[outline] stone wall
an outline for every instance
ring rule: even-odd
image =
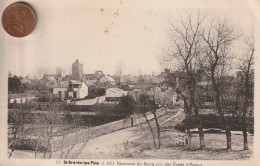
[[[63,136],[56,137],[51,140],[51,151],[53,152],[70,147],[71,147],[77,144],[88,141],[90,139],[92,139],[112,132],[123,129],[135,126],[140,124],[146,122],[145,118],[141,115],[133,115],[131,117],[117,121],[94,127],[88,129],[84,129],[73,133],[67,134]],[[156,116],[160,116],[166,113],[166,110],[163,108],[156,110]],[[149,121],[150,120],[154,118],[154,117],[152,113],[148,112],[146,115]]]
[[[98,103],[102,103],[105,102],[105,98],[107,98],[105,96],[101,96],[99,97],[95,97],[97,98],[83,100],[75,101],[70,102],[70,105],[93,105]]]

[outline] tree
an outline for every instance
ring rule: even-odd
[[[23,142],[30,133],[30,129],[27,127],[26,126],[30,120],[30,110],[31,112],[34,108],[34,105],[30,102],[26,102],[23,104],[17,104],[16,101],[13,104],[13,109],[9,110],[8,113],[8,122],[11,127],[11,133],[9,133],[13,136],[8,140],[8,148],[12,150],[11,151],[9,154],[9,158],[10,158],[15,150],[19,148],[17,147],[22,145],[20,144],[23,144]]]
[[[138,101],[137,102],[136,107],[136,111],[137,113],[141,113],[144,117],[149,127],[150,131],[152,135],[153,140],[154,148],[157,149],[156,139],[155,138],[155,134],[152,126],[146,115],[147,111],[148,113],[150,109],[151,111],[150,101],[149,96],[146,94],[141,94]]]
[[[43,158],[46,158],[48,153],[49,156],[47,157],[50,158],[52,157],[51,146],[51,140],[55,135],[57,131],[55,131],[58,125],[64,124],[64,115],[63,110],[64,112],[65,107],[64,103],[58,103],[50,101],[50,102],[45,103],[41,108],[45,113],[44,115],[38,114],[36,114],[35,121],[35,125],[41,128],[37,129],[40,131],[38,136],[37,145],[39,141],[41,141],[45,144],[45,148],[43,152]],[[35,149],[35,152],[37,152],[37,146]]]
[[[189,143],[191,139],[191,135],[190,131],[191,125],[190,121],[192,117],[192,111],[194,111],[196,119],[199,121],[199,126],[198,126],[200,142],[200,148],[203,149],[205,148],[204,137],[204,133],[202,128],[201,121],[199,114],[199,109],[196,100],[197,92],[197,83],[198,71],[200,68],[199,62],[201,58],[201,51],[202,45],[201,41],[202,24],[206,16],[201,16],[199,10],[196,14],[196,18],[194,18],[194,13],[187,11],[185,18],[181,17],[179,21],[172,23],[170,27],[170,37],[172,44],[168,51],[168,55],[164,58],[166,62],[167,61],[177,60],[180,66],[178,66],[182,69],[181,71],[185,75],[183,83],[187,86],[183,87],[179,86],[173,88],[176,88],[176,93],[182,97],[184,101],[184,109],[186,113],[187,130],[189,138]]]
[[[131,115],[134,111],[135,107],[135,102],[133,97],[128,95],[126,96],[121,97],[119,103],[119,107],[121,114],[127,116]]]
[[[156,149],[160,149],[161,147],[161,131],[160,126],[157,115],[157,111],[160,107],[160,105],[163,106],[165,106],[165,98],[156,94],[153,88],[152,91],[148,92],[142,92],[144,93],[140,95],[136,108],[138,112],[142,113],[142,114],[145,118],[148,125],[152,134],[153,138],[154,145]],[[155,133],[150,122],[145,114],[149,112],[153,115],[156,127],[157,136],[158,142],[158,144],[156,144],[155,139]]]
[[[231,57],[230,53],[233,42],[238,39],[240,35],[236,32],[234,27],[230,26],[230,25],[226,19],[220,19],[218,20],[212,20],[209,26],[205,28],[202,37],[205,43],[205,48],[204,50],[206,62],[204,66],[208,72],[210,76],[215,98],[215,103],[218,113],[222,120],[226,130],[227,149],[231,149],[231,137],[230,126],[225,116],[225,113],[223,109],[223,97],[225,86],[225,82],[228,75],[230,64]]]
[[[51,101],[45,104],[45,106],[41,109],[46,112],[42,115],[37,113],[34,118],[35,119],[34,126],[38,126],[38,130],[37,141],[35,148],[35,157],[36,159],[37,153],[42,152],[42,158],[52,158],[53,154],[51,144],[51,140],[55,137],[61,137],[60,141],[61,143],[59,158],[76,158],[82,151],[85,147],[89,139],[89,129],[90,123],[88,120],[85,125],[89,127],[88,128],[87,136],[79,134],[75,132],[75,136],[69,140],[68,139],[69,134],[79,128],[79,124],[81,117],[77,115],[71,114],[67,109],[65,103],[59,103]],[[40,151],[38,145],[45,145]]]
[[[76,131],[74,134],[73,139],[71,139],[69,145],[65,144],[66,140],[68,141],[68,138],[66,138],[66,135],[70,133],[66,133],[62,134],[62,138],[61,142],[62,142],[59,159],[60,158],[77,158],[79,154],[83,151],[87,144],[90,138],[90,125],[92,120],[90,119],[86,121],[85,122],[88,130],[86,135],[82,135],[82,133],[79,133],[79,135]],[[64,124],[70,126],[71,122],[75,129],[76,129],[79,127],[78,122],[81,121],[81,117],[76,115],[71,115],[69,111],[65,113],[68,115],[66,116],[70,116],[73,117],[64,121]]]
[[[244,146],[244,150],[248,150],[247,129],[247,124],[246,120],[247,114],[249,109],[253,107],[254,93],[253,82],[253,75],[254,55],[255,48],[254,43],[254,38],[253,33],[251,36],[246,38],[246,44],[247,48],[245,53],[241,60],[240,71],[242,72],[241,75],[240,82],[241,80],[242,90],[242,99],[243,97],[242,116],[243,132]]]
[[[30,150],[34,151],[35,158],[52,158],[53,154],[51,144],[52,138],[61,136],[60,143],[62,141],[60,158],[65,158],[69,157],[74,158],[79,155],[86,145],[89,139],[89,132],[88,130],[87,135],[75,133],[75,137],[71,139],[69,134],[78,130],[79,126],[80,116],[72,114],[68,111],[65,103],[51,101],[47,102],[39,108],[37,103],[33,101],[27,102],[21,104],[13,103],[13,108],[8,110],[8,125],[12,132],[9,132],[8,147],[10,150],[9,154],[9,158],[12,157],[13,152],[17,149]],[[90,128],[91,121],[84,121],[85,125]],[[71,117],[73,118],[66,118]]]
[[[22,77],[19,77],[15,75],[12,77],[8,77],[8,92],[11,93],[22,93],[23,91],[22,87],[22,83],[21,80],[22,82]]]
[[[161,135],[160,137],[161,131],[157,115],[156,116],[156,112],[160,107],[164,107],[166,103],[166,97],[164,96],[158,95],[160,94],[155,93],[155,89],[153,87],[152,92],[149,97],[150,97],[149,106],[150,106],[150,110],[154,117],[156,125],[158,140],[158,149],[160,149],[161,145]]]
[[[116,67],[116,69],[115,78],[119,85],[121,85],[122,78],[123,74],[123,70],[124,70],[123,66],[121,62],[119,62]]]

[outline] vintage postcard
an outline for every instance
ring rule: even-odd
[[[0,10],[2,22],[0,29],[0,71],[1,103],[0,124],[1,133],[0,166],[27,165],[58,165],[133,166],[193,166],[246,165],[255,166],[259,165],[259,114],[258,110],[259,84],[259,30],[260,2],[256,0],[222,0],[218,1],[202,0],[177,0],[173,1],[137,0],[32,0],[19,1],[5,0],[0,2]]]

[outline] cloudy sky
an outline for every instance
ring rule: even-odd
[[[37,16],[37,24],[35,29],[30,35],[23,38],[15,38],[8,35],[0,26],[0,40],[1,66],[6,68],[14,74],[21,75],[34,74],[38,68],[45,68],[54,73],[56,66],[69,69],[72,63],[78,58],[80,62],[84,64],[84,73],[91,73],[97,70],[102,70],[108,74],[114,74],[116,69],[117,64],[121,63],[124,67],[124,74],[136,74],[140,73],[145,74],[157,73],[162,70],[157,60],[162,54],[169,42],[168,37],[169,24],[172,20],[177,19],[184,9],[196,9],[205,10],[216,16],[222,16],[227,15],[238,29],[244,33],[248,33],[253,27],[254,3],[243,1],[220,1],[196,1],[189,0],[183,1],[164,1],[144,0],[142,1],[136,0],[45,0],[29,0],[27,1],[34,9]],[[4,1],[0,1],[0,12],[14,1],[9,0]]]

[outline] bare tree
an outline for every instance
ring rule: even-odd
[[[144,92],[144,93],[140,95],[139,100],[137,103],[136,108],[137,112],[141,113],[145,118],[151,132],[155,149],[160,149],[161,147],[161,132],[160,125],[158,120],[157,111],[160,107],[165,105],[165,100],[163,97],[159,96],[155,93],[153,89],[149,92]],[[154,116],[153,117],[155,123],[156,131],[154,129],[151,122],[150,121],[147,117],[146,113],[150,113]],[[157,134],[157,138],[158,142],[156,144],[156,138],[155,134]]]
[[[9,134],[8,147],[10,150],[9,154],[9,158],[11,157],[16,149],[26,148],[34,151],[34,158],[53,158],[53,153],[51,145],[52,140],[56,137],[62,137],[61,142],[62,143],[61,156],[66,158],[70,156],[70,157],[75,158],[82,152],[86,145],[89,140],[90,126],[90,121],[85,122],[88,127],[87,135],[81,133],[77,134],[77,131],[80,126],[79,125],[80,117],[72,115],[70,120],[66,119],[66,116],[70,116],[70,112],[66,108],[65,103],[61,102],[46,102],[40,106],[36,102],[32,101],[28,101],[19,104],[15,102],[9,109],[8,116]],[[68,137],[71,132],[75,132],[75,136],[71,141]]]
[[[225,113],[223,109],[223,95],[225,87],[225,81],[228,75],[230,65],[229,62],[231,58],[230,50],[231,52],[233,42],[238,39],[240,35],[236,32],[234,27],[230,26],[226,19],[220,19],[218,20],[212,20],[208,27],[205,28],[202,37],[205,42],[205,48],[204,50],[206,55],[205,59],[207,60],[205,68],[208,72],[210,76],[213,89],[215,98],[215,103],[217,111],[223,122],[226,130],[227,149],[231,149],[231,137],[230,126],[225,116]]]
[[[253,75],[254,55],[255,50],[254,41],[254,36],[253,34],[249,37],[247,37],[245,42],[247,47],[246,51],[243,56],[241,60],[240,70],[242,73],[241,72],[241,76],[242,94],[243,101],[242,112],[242,116],[243,132],[244,146],[244,150],[248,150],[247,129],[247,123],[246,121],[248,110],[253,107]]]
[[[176,92],[183,98],[184,102],[184,106],[186,113],[186,121],[188,126],[187,129],[189,140],[191,140],[190,125],[190,121],[192,117],[192,110],[194,110],[195,116],[199,122],[198,131],[199,129],[200,146],[201,150],[205,148],[204,137],[204,133],[202,128],[201,121],[199,114],[199,109],[195,99],[196,95],[197,81],[197,74],[200,66],[199,62],[201,54],[201,50],[202,46],[201,41],[201,30],[202,24],[207,15],[201,16],[200,11],[195,14],[188,10],[185,17],[181,16],[179,21],[172,23],[170,27],[170,38],[172,42],[172,46],[168,51],[169,53],[167,57],[165,57],[165,61],[177,60],[184,73],[187,77],[186,78],[186,82],[187,86],[185,88],[181,87],[176,87]]]
[[[16,101],[13,104],[13,108],[8,110],[8,125],[10,125],[11,132],[9,133],[12,137],[8,140],[8,148],[12,150],[11,151],[9,154],[9,158],[11,157],[14,151],[18,148],[19,144],[21,145],[26,138],[27,138],[31,131],[27,124],[30,118],[31,104],[30,102],[27,102],[23,104],[17,104]]]
[[[73,139],[75,140],[71,140],[72,143],[69,148],[66,148],[67,145],[62,144],[62,146],[60,158],[64,157],[65,159],[70,157],[71,158],[77,158],[79,154],[83,151],[87,144],[90,139],[90,129],[91,120],[87,120],[84,125],[87,125],[87,135],[85,134],[75,132],[74,135],[75,135]],[[76,128],[80,127],[78,126],[79,125],[75,126],[74,123],[78,124],[77,123],[76,121],[80,121],[80,117],[71,116],[76,119],[72,120],[73,124],[74,127]],[[70,134],[68,133],[64,133],[62,137],[62,142],[64,142],[64,140],[67,134]],[[66,152],[64,156],[62,155],[64,154],[63,150],[64,146],[66,150],[65,150]],[[70,112],[67,113],[70,114]]]
[[[45,107],[41,108],[46,112],[42,115],[38,113],[35,117],[36,120],[34,125],[38,126],[39,134],[37,138],[37,144],[35,150],[35,158],[36,158],[38,147],[37,149],[38,144],[44,145],[42,152],[42,158],[52,158],[53,154],[51,144],[52,139],[56,137],[61,137],[60,141],[61,143],[60,155],[58,156],[61,158],[76,158],[82,151],[86,145],[89,140],[89,135],[90,123],[89,121],[85,122],[88,127],[87,136],[86,136],[81,133],[77,134],[78,127],[79,129],[80,116],[75,115],[71,115],[69,111],[65,107],[64,103],[54,102],[45,103]],[[71,132],[75,132],[73,138],[70,138],[69,134],[71,134]]]
[[[41,142],[39,142],[45,145],[43,152],[43,158],[47,158],[45,157],[51,158],[52,156],[51,145],[51,141],[56,134],[59,130],[58,129],[61,124],[63,124],[64,116],[63,112],[61,111],[65,111],[62,109],[64,108],[62,103],[52,102],[47,102],[42,106],[41,110],[43,114],[39,113],[38,112],[35,116],[35,124],[39,129],[38,128],[40,134],[38,135]],[[37,152],[38,151],[35,151],[35,157]]]
[[[116,73],[115,74],[117,82],[118,80],[119,85],[121,85],[122,78],[123,74],[123,69],[124,71],[123,66],[121,62],[119,62],[116,67]]]
[[[155,114],[157,114],[157,110],[160,108],[168,109],[166,107],[166,99],[167,101],[165,94],[158,92],[156,92],[154,86],[151,91],[150,96],[152,100],[151,101],[151,109],[150,109],[152,114],[153,114],[155,120],[157,132],[158,140],[158,148],[162,147],[161,146],[161,130],[157,115]]]
[[[146,121],[147,125],[148,124],[151,134],[152,134],[153,142],[155,149],[157,148],[156,140],[155,138],[155,134],[152,126],[149,120],[146,115],[147,111],[148,113],[149,111],[151,108],[150,109],[149,97],[148,95],[142,94],[139,99],[139,101],[137,101],[136,109],[138,113],[141,113],[144,117]]]

